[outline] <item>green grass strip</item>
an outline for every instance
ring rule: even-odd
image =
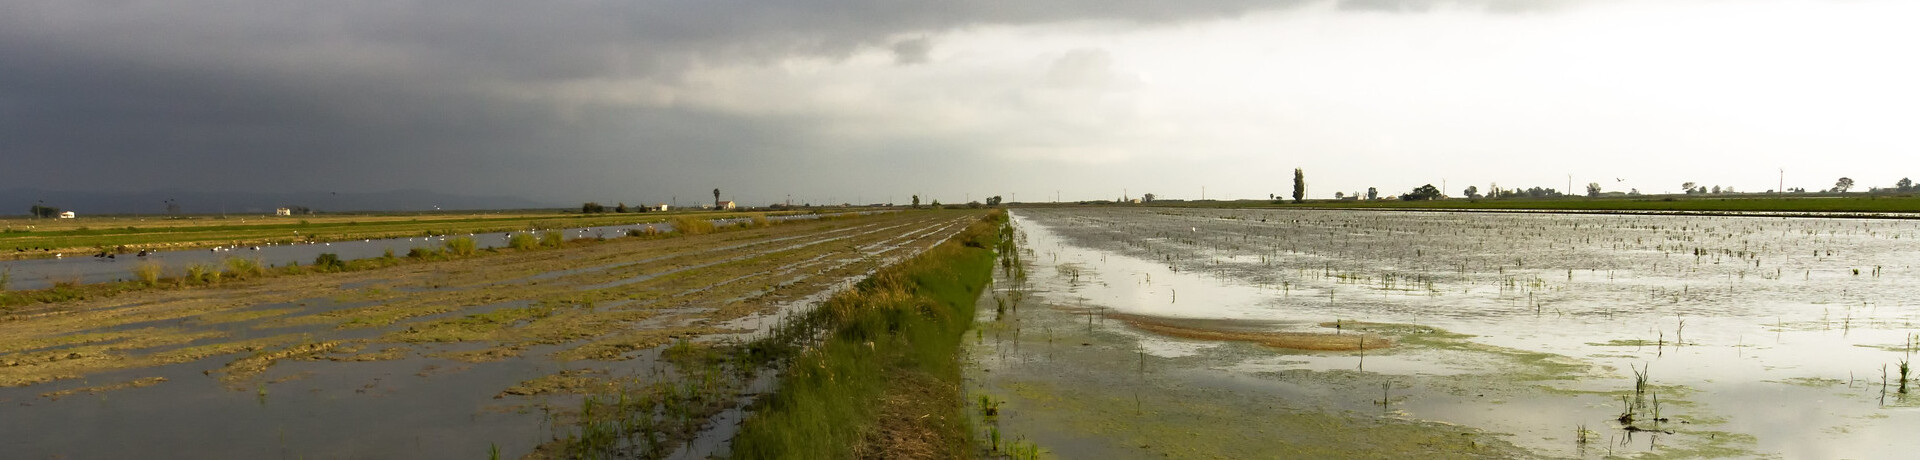
[[[756,407],[733,442],[732,458],[838,459],[895,456],[960,458],[972,456],[971,443],[960,387],[961,372],[958,357],[965,331],[971,327],[975,301],[991,280],[996,247],[1006,219],[1004,211],[996,211],[948,241],[907,262],[883,270],[854,289],[830,299],[808,316],[800,327],[826,334],[822,344],[796,352],[780,379],[779,389]],[[911,410],[915,416],[889,418],[887,413]]]

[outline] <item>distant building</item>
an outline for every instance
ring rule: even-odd
[[[737,208],[735,201],[723,201],[719,203],[719,207],[724,210],[732,210]]]
[[[64,219],[72,219],[77,217],[76,213],[72,211],[64,211],[59,214],[59,218]]]
[[[662,203],[661,204],[657,204],[651,209],[654,211],[660,211],[662,212],[667,211],[671,208],[668,204]]]
[[[280,207],[275,210],[275,216],[292,216],[292,209],[285,207]]]

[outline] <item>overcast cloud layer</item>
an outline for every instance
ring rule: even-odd
[[[1373,186],[1395,193],[1425,183],[1563,187],[1601,181],[1609,189],[1675,190],[1681,181],[1769,190],[1784,167],[1791,187],[1824,188],[1842,174],[1872,186],[1920,174],[1915,61],[1906,56],[1920,37],[1904,19],[1920,16],[1912,2],[1285,2],[721,1],[0,1],[0,189],[328,191],[418,189],[477,195],[513,195],[551,202],[698,200],[715,187],[748,204],[906,201],[913,192],[948,201],[1017,194],[1020,200],[1109,198],[1150,192],[1183,198],[1260,197],[1284,191],[1292,167],[1306,167],[1315,197]]]

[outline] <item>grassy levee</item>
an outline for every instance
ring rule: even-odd
[[[880,271],[856,287],[829,300],[787,330],[819,331],[825,339],[815,347],[757,351],[791,356],[776,393],[760,402],[733,441],[733,458],[845,459],[850,458],[965,458],[973,455],[960,381],[961,373],[958,357],[964,332],[971,327],[974,301],[990,282],[995,247],[1007,219],[1003,211],[996,211],[948,241],[907,262]]]

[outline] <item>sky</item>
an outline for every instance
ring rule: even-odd
[[[835,0],[757,1],[719,0],[595,1],[0,0],[0,188],[104,191],[380,191],[413,188],[453,194],[514,196],[554,203],[703,201],[716,189],[744,204],[907,202],[912,194],[955,203],[999,195],[1011,201],[1111,199],[1148,193],[1179,199],[1263,198],[1290,193],[1293,168],[1304,170],[1310,198],[1377,189],[1391,195],[1430,183],[1457,195],[1466,186],[1535,187],[1678,192],[1683,181],[1755,192],[1786,186],[1823,190],[1845,175],[1865,189],[1920,174],[1920,61],[1913,56],[1920,2],[1865,0],[1455,1]]]

